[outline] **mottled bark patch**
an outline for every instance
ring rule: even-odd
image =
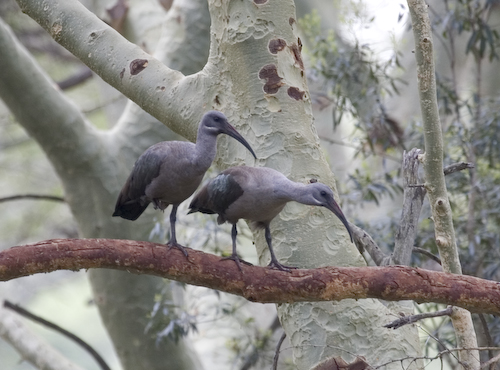
[[[220,100],[218,95],[216,95],[214,99],[214,102],[215,104],[220,106],[221,105]]]
[[[278,92],[279,88],[283,85],[282,78],[278,74],[276,65],[272,64],[264,65],[259,72],[259,78],[267,80],[263,88],[264,91],[269,94],[274,94]]]
[[[148,60],[144,59],[134,59],[130,64],[130,71],[131,75],[136,75],[143,71],[147,66],[148,64]]]
[[[304,96],[305,92],[298,89],[299,88],[293,87],[289,87],[287,91],[289,96],[294,99],[297,100],[302,100]]]
[[[276,39],[273,39],[269,41],[269,45],[268,46],[269,50],[272,54],[276,54],[280,51],[282,51],[285,47],[287,45],[285,40],[280,38]]]
[[[123,80],[124,74],[126,69],[124,68],[123,68],[119,75],[121,80],[122,78]]]
[[[254,0],[254,3],[260,5],[264,4],[268,2],[268,0]]]
[[[297,21],[292,17],[290,17],[289,20],[289,25],[293,27],[293,24]]]
[[[51,30],[51,36],[55,39],[57,40],[59,37],[61,33],[63,28],[61,24],[56,22],[52,25]]]

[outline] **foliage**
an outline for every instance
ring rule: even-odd
[[[494,280],[500,280],[498,261],[500,255],[500,238],[497,233],[500,228],[500,96],[498,91],[487,84],[485,70],[493,72],[498,68],[499,29],[495,20],[498,15],[498,1],[489,0],[481,2],[471,0],[447,1],[430,4],[435,40],[435,49],[444,52],[446,58],[437,68],[438,99],[443,127],[445,147],[444,165],[465,161],[473,162],[476,168],[447,176],[447,185],[452,206],[460,257],[464,273]],[[358,42],[346,48],[331,32],[324,35],[320,28],[319,15],[313,12],[301,22],[306,38],[306,46],[311,59],[311,73],[313,81],[322,78],[326,81],[319,88],[326,90],[334,107],[334,127],[338,126],[340,120],[353,120],[355,129],[361,137],[357,152],[364,161],[370,156],[383,158],[400,157],[403,148],[423,147],[420,121],[411,119],[391,125],[391,118],[384,106],[384,99],[399,93],[400,79],[394,77],[401,66],[398,52],[386,62],[377,61],[369,47]],[[349,192],[341,197],[355,203],[371,202],[380,207],[383,199],[394,198],[402,188],[400,174],[389,166],[375,167],[362,160],[361,168],[355,169],[349,174]],[[390,251],[398,223],[399,212],[391,215],[381,209],[383,216],[372,221],[358,224],[374,236],[383,250]],[[447,318],[437,318],[421,328],[428,333],[427,350],[439,351],[455,344],[451,324]],[[424,204],[415,246],[437,254],[429,206]],[[493,345],[500,345],[498,318],[487,318]],[[414,253],[412,263],[419,267],[430,262],[428,257]],[[379,129],[383,134],[377,136],[377,118],[385,130]],[[370,116],[363,112],[366,104],[371,107]],[[455,367],[454,357],[445,360]],[[351,88],[351,84],[362,87]],[[376,104],[369,99],[373,96]],[[439,307],[427,307],[432,310]]]
[[[182,309],[170,296],[165,297],[167,290],[164,290],[162,294],[158,294],[155,298],[155,302],[150,316],[150,320],[145,329],[146,332],[155,332],[157,346],[163,340],[167,338],[174,341],[176,343],[183,337],[187,335],[191,332],[197,332],[196,318],[195,316]],[[174,284],[172,281],[170,284]]]

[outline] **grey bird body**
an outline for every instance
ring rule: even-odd
[[[204,186],[193,199],[190,205],[190,213],[198,211],[204,213],[218,213],[218,224],[226,222],[233,224],[233,254],[230,258],[238,263],[239,259],[236,254],[236,224],[239,219],[247,219],[253,228],[264,228],[266,232],[266,239],[271,255],[271,262],[269,266],[288,271],[288,267],[282,265],[277,261],[272,248],[272,243],[269,226],[272,219],[278,215],[289,201],[295,201],[308,205],[325,207],[332,211],[343,223],[347,229],[352,241],[352,236],[347,221],[340,208],[334,199],[332,190],[326,185],[319,183],[304,184],[291,181],[285,176],[279,172],[270,168],[259,168],[241,166],[230,168],[224,171]]]
[[[118,197],[113,215],[130,220],[136,220],[144,211],[151,202],[156,209],[165,210],[171,203],[173,207],[170,217],[171,229],[171,237],[168,244],[179,248],[186,254],[187,252],[177,244],[175,233],[175,225],[177,206],[192,195],[201,182],[205,173],[210,166],[216,154],[216,143],[218,134],[227,134],[240,142],[255,156],[254,152],[244,138],[228,123],[226,118],[221,112],[211,111],[205,114],[200,123],[196,144],[188,142],[173,141],[157,143],[146,150],[135,163],[134,167]]]

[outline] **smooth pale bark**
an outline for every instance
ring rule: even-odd
[[[424,0],[408,0],[415,39],[415,54],[417,62],[417,76],[421,110],[424,127],[425,153],[422,158],[426,181],[425,183],[431,207],[435,229],[435,240],[440,254],[443,271],[458,274],[462,273],[456,242],[451,209],[446,188],[443,170],[443,147],[442,130],[438,110],[431,23],[428,14],[428,6]],[[477,343],[475,331],[470,313],[463,309],[456,308],[451,317],[457,340],[457,348],[477,348]],[[479,354],[477,350],[459,351],[459,361],[465,368],[480,369]]]
[[[211,63],[205,69],[223,85],[218,89],[215,101],[221,102],[220,110],[236,115],[251,126],[249,131],[242,133],[252,144],[259,158],[256,164],[275,168],[296,181],[306,182],[313,177],[335,189],[335,180],[323,155],[313,123],[310,99],[299,49],[294,7],[292,1],[270,2],[256,6],[250,2],[209,2],[212,19]],[[340,356],[352,361],[347,352],[365,356],[372,365],[389,360],[419,353],[418,338],[412,328],[397,333],[381,330],[384,321],[395,313],[376,300],[347,300],[339,302],[280,304],[278,310],[281,321],[292,343],[295,365],[301,369],[308,369],[323,359],[332,356]],[[282,263],[308,268],[328,265],[347,266],[360,266],[364,264],[353,244],[349,243],[345,229],[337,219],[326,211],[292,203],[270,224],[276,253]],[[256,245],[263,265],[268,263],[268,254],[262,231],[256,235]],[[305,93],[298,99],[294,98],[294,89]],[[231,163],[228,156],[223,156],[220,162]],[[227,19],[227,23],[221,23],[220,19]]]

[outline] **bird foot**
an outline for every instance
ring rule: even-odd
[[[245,264],[249,266],[253,266],[253,264],[241,259],[236,255],[232,254],[231,256],[221,258],[221,262],[223,260],[233,260],[236,264],[239,270],[242,271],[241,264],[241,263]]]
[[[298,267],[288,266],[282,264],[277,261],[271,261],[268,265],[267,267],[271,269],[276,269],[287,272],[291,272],[292,269],[298,269]]]
[[[177,243],[177,242],[170,241],[165,244],[167,245],[169,250],[172,248],[176,248],[180,250],[185,256],[186,258],[188,257],[188,253],[185,247]]]

